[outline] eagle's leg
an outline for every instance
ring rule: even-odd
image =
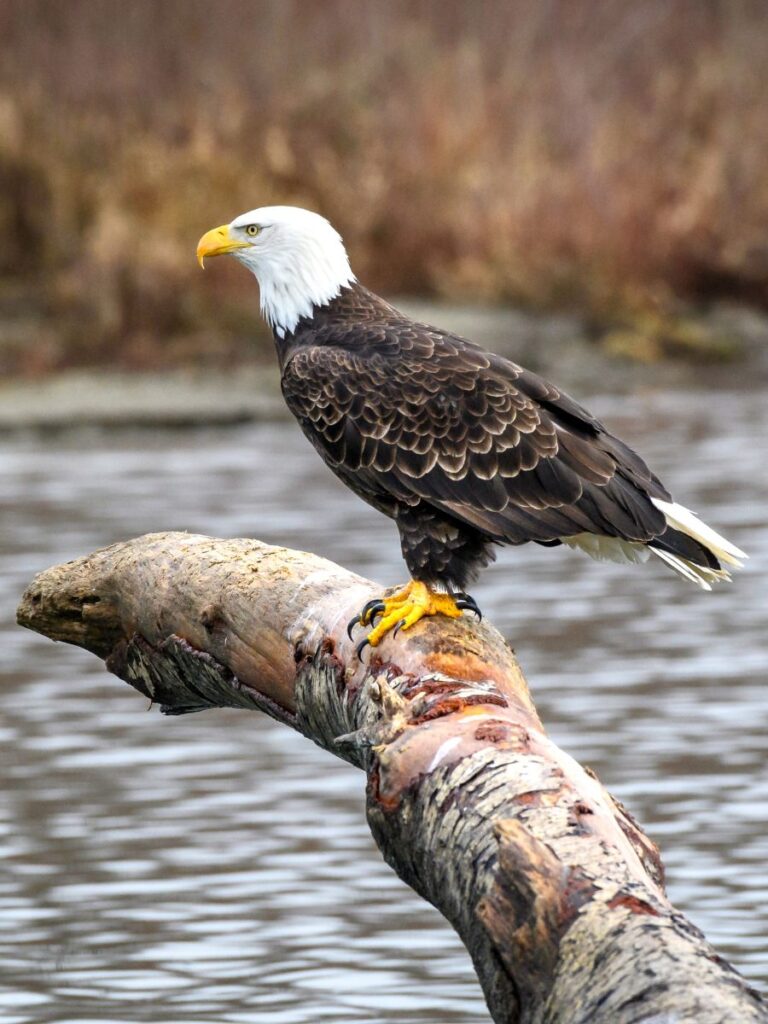
[[[430,590],[426,583],[412,579],[406,587],[387,598],[367,603],[359,616],[352,620],[350,628],[359,623],[367,625],[380,616],[379,620],[359,647],[360,652],[365,645],[377,646],[385,635],[393,629],[395,634],[399,629],[408,629],[423,617],[440,614],[450,617],[461,617],[463,607],[477,612],[476,604],[464,595],[455,595]]]
[[[460,589],[476,575],[478,569],[493,559],[492,540],[482,533],[447,516],[423,502],[416,506],[397,510],[395,517],[400,535],[404,559],[413,578],[406,586],[389,597],[371,600],[348,625],[349,636],[357,625],[372,626],[370,633],[358,646],[358,655],[367,644],[375,648],[387,633],[409,628],[424,617],[440,614],[457,619],[466,609],[482,617],[476,601]],[[438,581],[450,588],[447,593],[443,590]]]

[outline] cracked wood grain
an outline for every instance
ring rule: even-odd
[[[103,658],[110,670],[173,714],[224,706],[261,710],[366,772],[368,822],[385,859],[405,881],[440,910],[461,936],[475,965],[493,1020],[507,1024],[718,1024],[768,1022],[766,1003],[667,900],[658,850],[625,809],[604,790],[599,781],[547,738],[512,650],[488,623],[434,618],[383,642],[369,662],[358,662],[344,625],[377,590],[374,584],[316,556],[258,543],[167,533],[137,538],[41,573],[28,587],[17,614],[20,623],[53,639],[79,645]]]

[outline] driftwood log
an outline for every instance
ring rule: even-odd
[[[436,617],[390,638],[359,662],[345,629],[348,621],[377,590],[375,585],[321,558],[248,540],[220,540],[177,533],[144,536],[43,572],[28,587],[17,614],[20,623],[49,637],[84,647],[105,660],[108,669],[173,714],[219,706],[259,709],[367,772],[367,819],[383,855],[400,877],[442,912],[458,932],[474,962],[493,1020],[507,1024],[742,1024],[768,1020],[768,1005],[666,899],[658,850],[624,808],[585,770],[547,738],[512,650],[489,624]]]

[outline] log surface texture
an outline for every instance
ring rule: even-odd
[[[52,638],[84,647],[106,661],[109,670],[172,713],[224,706],[260,709],[366,772],[368,824],[388,864],[452,923],[470,953],[494,1021],[506,1024],[743,1024],[768,1021],[767,1004],[667,900],[658,850],[594,776],[547,739],[514,654],[494,628],[471,620],[426,619],[358,660],[345,624],[379,588],[322,558],[248,540],[222,540],[178,533],[143,536],[43,572],[29,585],[19,609],[19,622]]]

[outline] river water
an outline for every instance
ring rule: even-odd
[[[35,571],[128,536],[164,529],[247,536],[316,551],[389,585],[404,577],[394,528],[335,481],[291,422],[215,428],[92,430],[4,436],[0,444],[2,529],[0,540],[2,802],[0,812],[0,1018],[5,1024],[163,1022],[306,1024],[319,1021],[472,1024],[489,1020],[467,956],[449,926],[384,866],[364,824],[362,775],[285,728],[254,714],[223,710],[167,720],[87,653],[48,641],[13,625],[15,601]],[[753,556],[734,584],[707,595],[673,576],[659,563],[634,568],[597,564],[576,553],[534,547],[506,550],[474,591],[485,612],[515,645],[552,738],[592,767],[662,846],[671,897],[743,973],[758,983],[768,980],[768,658],[766,628],[768,597],[768,405],[758,393],[658,392],[627,398],[592,395],[590,405],[649,458],[676,495]]]

